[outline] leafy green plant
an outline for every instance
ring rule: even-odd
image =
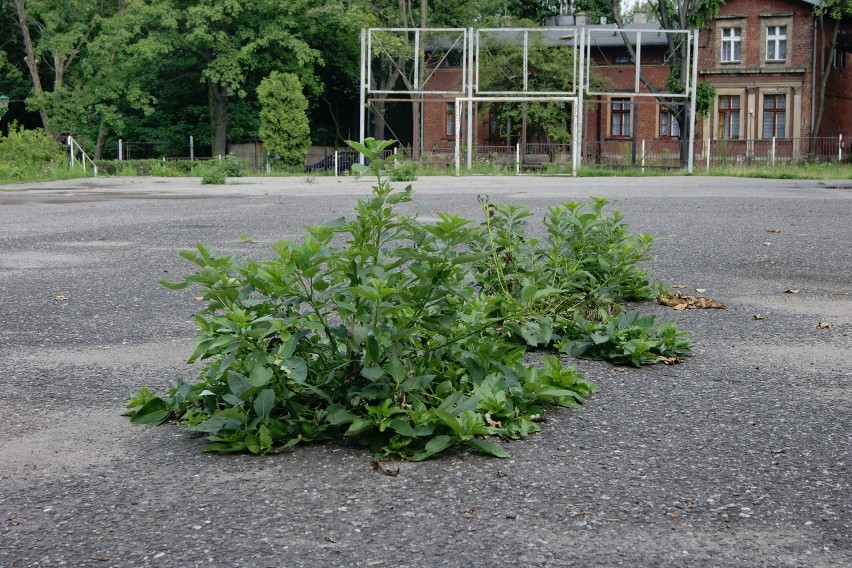
[[[507,314],[501,297],[487,293],[473,276],[487,252],[472,252],[467,244],[479,238],[481,229],[463,217],[442,213],[435,224],[424,224],[395,211],[397,206],[411,201],[412,187],[394,191],[385,178],[383,152],[392,142],[371,140],[349,144],[370,159],[369,165],[353,165],[355,173],[375,175],[377,181],[371,197],[357,202],[355,220],[339,219],[309,228],[302,242],[282,241],[273,247],[278,256],[270,260],[244,260],[214,253],[202,245],[180,254],[200,269],[183,280],[162,282],[173,290],[199,285],[207,306],[196,316],[199,327],[198,346],[189,361],[208,361],[196,384],[176,381],[165,395],[153,395],[144,388],[130,400],[128,414],[134,422],[158,423],[174,417],[186,425],[188,431],[206,436],[208,451],[270,453],[304,442],[352,436],[380,455],[422,460],[461,443],[494,456],[506,457],[506,451],[489,437],[520,438],[538,430],[536,421],[549,407],[580,405],[596,388],[553,355],[545,356],[541,369],[524,364],[525,345],[512,342],[499,330]]]
[[[687,338],[685,332],[677,330],[674,322],[666,321],[657,325],[654,316],[641,316],[637,310],[632,312],[619,314],[605,323],[587,320],[575,314],[575,322],[580,332],[575,339],[566,339],[560,346],[560,351],[573,357],[608,360],[617,363],[630,364],[636,366],[656,363],[661,357],[672,358],[689,354],[691,350],[691,343]]]
[[[21,181],[36,179],[53,176],[63,166],[67,170],[68,163],[61,145],[42,129],[28,130],[13,122],[9,127],[7,136],[0,135],[0,180]]]
[[[227,178],[227,174],[224,168],[220,167],[216,162],[218,161],[213,160],[204,167],[201,171],[201,184],[208,184],[221,185],[226,183]]]
[[[569,202],[550,207],[543,220],[545,235],[539,238],[528,235],[527,221],[533,214],[522,206],[491,203],[487,196],[480,196],[485,219],[481,233],[470,247],[482,256],[475,272],[479,285],[487,293],[502,297],[503,329],[508,338],[538,349],[561,345],[564,353],[574,356],[583,355],[614,362],[640,365],[654,362],[660,357],[673,357],[688,354],[690,344],[685,332],[677,331],[673,323],[666,321],[657,325],[654,319],[622,314],[621,302],[653,300],[659,292],[659,286],[650,283],[640,263],[650,258],[653,239],[650,235],[630,233],[621,212],[604,213],[607,199],[593,198],[588,202]],[[608,330],[608,342],[600,341],[602,330]]]
[[[394,164],[391,168],[388,169],[388,177],[393,181],[413,181],[417,179],[417,170],[418,168],[416,163],[408,160],[406,160]]]

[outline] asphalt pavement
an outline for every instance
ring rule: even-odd
[[[238,178],[223,186],[202,186],[198,178],[106,178],[0,186],[0,567],[47,566],[265,567],[694,566],[851,566],[852,558],[852,181],[753,180],[694,176],[650,178],[428,177],[414,181],[416,203],[408,209],[428,222],[440,210],[479,219],[478,193],[527,206],[539,216],[552,204],[594,196],[608,197],[633,230],[658,236],[651,276],[685,293],[706,296],[729,305],[728,310],[676,310],[650,303],[640,308],[694,332],[695,354],[680,365],[625,369],[598,362],[574,362],[600,388],[582,409],[552,411],[538,434],[506,446],[513,458],[501,460],[461,450],[421,463],[401,463],[399,476],[386,476],[370,467],[371,455],[357,446],[334,444],[305,446],[274,456],[212,456],[178,426],[137,427],[121,416],[128,396],[142,385],[163,389],[175,377],[191,381],[200,368],[184,363],[193,350],[195,292],[165,290],[156,281],[188,274],[193,266],[176,255],[198,241],[223,252],[256,257],[271,255],[269,245],[283,238],[300,238],[304,226],[352,213],[354,203],[370,192],[370,182],[351,178]]]

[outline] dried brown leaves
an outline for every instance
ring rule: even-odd
[[[676,310],[693,309],[725,309],[729,306],[723,303],[717,302],[711,298],[691,296],[686,296],[679,292],[669,295],[661,295],[657,297],[657,301],[661,304],[672,308]]]

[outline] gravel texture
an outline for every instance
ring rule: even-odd
[[[604,363],[576,362],[600,390],[582,409],[552,412],[538,435],[506,446],[514,457],[501,461],[461,450],[424,463],[402,463],[396,478],[372,470],[369,454],[353,446],[316,445],[269,457],[208,455],[179,426],[136,427],[120,416],[128,396],[141,385],[161,388],[174,378],[192,379],[198,369],[183,363],[192,351],[194,291],[171,292],[157,285],[159,278],[184,276],[192,267],[175,253],[197,241],[241,255],[268,256],[268,245],[284,237],[300,237],[304,225],[351,213],[355,200],[369,192],[371,183],[350,178],[246,178],[224,186],[200,186],[198,179],[107,178],[0,187],[0,566],[262,566],[852,566],[852,497],[850,469],[852,374],[852,183],[689,177],[584,179],[520,177],[418,179],[413,210],[426,220],[440,210],[478,218],[477,193],[522,204],[541,214],[549,205],[594,195],[610,198],[634,230],[657,235],[657,259],[648,265],[655,279],[729,304],[729,309],[675,311],[656,304],[641,308],[695,332],[695,355],[680,365],[623,370]]]

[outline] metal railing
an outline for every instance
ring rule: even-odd
[[[69,157],[69,170],[73,170],[75,164],[79,163],[82,167],[84,172],[87,172],[87,163],[91,168],[94,176],[98,176],[98,167],[71,135],[68,135],[66,143],[68,147]]]

